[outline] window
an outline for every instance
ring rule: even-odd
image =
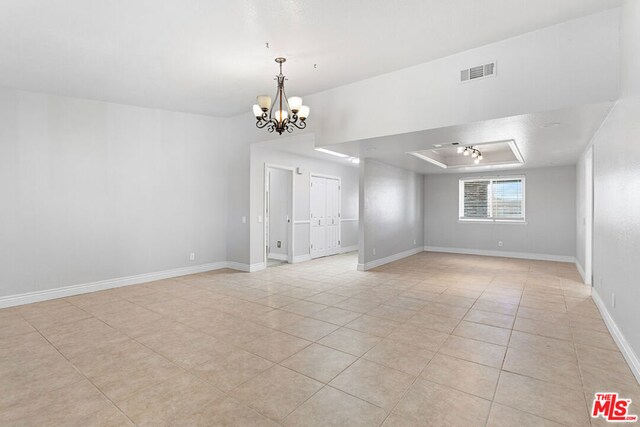
[[[459,219],[463,221],[508,222],[525,222],[525,200],[524,193],[525,180],[523,176],[513,177],[461,179],[459,183]]]

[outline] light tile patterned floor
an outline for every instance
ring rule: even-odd
[[[607,330],[585,286],[571,264],[431,253],[422,253],[368,272],[355,272],[356,255],[350,254],[293,265],[282,265],[254,274],[218,271],[0,310],[0,425],[76,425],[81,426],[152,425],[375,425],[519,426],[590,425],[588,410],[594,391],[616,391],[640,404],[640,389]]]

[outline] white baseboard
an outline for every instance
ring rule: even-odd
[[[303,255],[298,255],[293,257],[293,263],[298,263],[307,261],[311,260],[311,255],[309,254],[301,254]]]
[[[300,255],[297,255],[293,257],[293,263],[298,263],[308,261],[312,259],[310,254],[304,254]],[[358,245],[352,245],[354,246],[341,247],[339,253],[341,254],[356,251],[359,249]]]
[[[181,276],[226,268],[233,268],[226,262],[218,262],[179,268],[112,279],[103,280],[89,283],[68,286],[45,290],[1,297],[0,298],[0,308],[10,307],[81,294],[149,282],[159,280]]]
[[[258,263],[250,264],[249,267],[248,271],[251,272],[255,272],[260,271],[266,269],[266,263],[264,262],[260,262]],[[243,270],[246,271],[248,270]]]
[[[288,261],[288,255],[286,254],[272,253],[272,252],[268,254],[268,259],[273,259],[281,261]]]
[[[595,288],[592,288],[592,297],[607,327],[628,364],[637,381],[640,383],[640,359],[624,336],[609,312],[604,302],[600,297]]]
[[[224,264],[226,264],[226,268],[228,268],[236,270],[245,272],[249,272],[250,270],[249,265],[245,263],[241,263],[232,261],[228,261]]]
[[[550,261],[560,262],[575,263],[576,261],[575,257],[571,256],[552,255],[548,254],[529,253],[502,251],[496,251],[476,249],[459,248],[445,247],[425,246],[423,251],[434,252],[439,252],[463,254],[486,256],[502,257],[524,259]]]
[[[347,253],[357,251],[359,250],[359,246],[357,245],[352,245],[354,246],[341,247],[340,252],[341,253]]]
[[[358,263],[357,269],[360,271],[364,271],[372,269],[380,266],[386,264],[414,255],[423,251],[423,247],[419,247],[412,249],[382,258],[364,263]]]
[[[582,279],[584,284],[591,285],[590,280],[587,280],[586,274],[583,268],[577,259],[575,261],[576,270],[577,269]]]

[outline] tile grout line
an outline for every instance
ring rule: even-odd
[[[118,409],[133,425],[137,425],[129,416],[129,415],[122,410],[119,405],[110,398],[83,372],[60,351],[54,344],[50,342],[48,338],[44,336],[42,332],[25,319],[38,333],[49,345],[55,349],[57,353],[61,355],[70,365],[92,385],[102,396],[114,405],[114,407]],[[89,415],[93,415],[99,411],[99,409],[89,414]]]

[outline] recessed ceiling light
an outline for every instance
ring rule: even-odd
[[[351,157],[350,162],[354,164],[358,164],[360,163],[360,159],[358,158],[352,158]]]
[[[442,147],[442,144],[434,144],[434,147],[438,148]]]
[[[342,158],[346,158],[351,156],[348,156],[348,155],[340,153],[322,148],[315,148],[315,150],[323,153],[335,156]]]

